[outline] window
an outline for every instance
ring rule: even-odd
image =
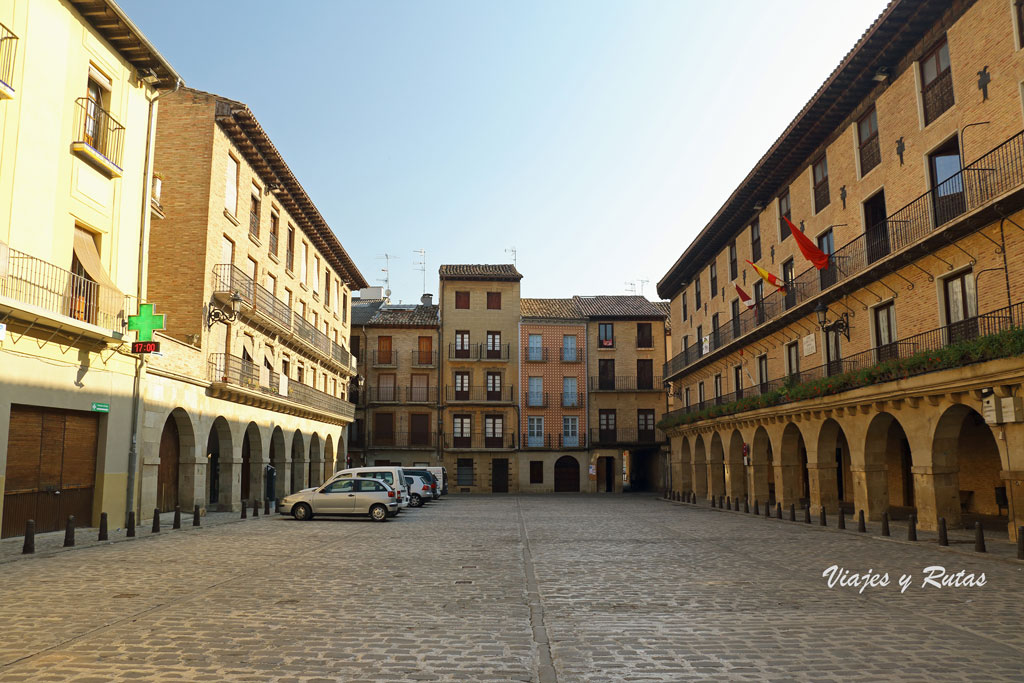
[[[613,348],[614,344],[613,323],[599,323],[599,339],[598,348]]]
[[[695,309],[699,311],[701,307],[702,303],[701,288],[700,275],[698,274],[694,281],[694,289],[695,305]]]
[[[743,365],[738,365],[733,367],[733,388],[737,399],[743,398],[742,366]]]
[[[813,189],[815,209],[816,213],[822,211],[830,202],[828,179],[827,157],[823,154],[818,160],[814,162],[812,170],[813,178]]]
[[[702,380],[698,385],[698,401],[699,405],[703,406],[705,399],[705,388],[704,383]]]
[[[579,418],[576,416],[563,416],[562,439],[562,447],[579,447]]]
[[[318,327],[319,323],[318,312],[314,310],[312,312],[312,323],[315,330]]]
[[[487,310],[501,310],[501,292],[487,292]]]
[[[271,294],[271,295],[276,296],[276,286],[277,282],[276,277],[268,272],[267,275],[267,282],[266,287]]]
[[[258,269],[258,264],[256,260],[250,257],[247,260],[247,273],[251,281],[255,283],[257,279]]]
[[[503,416],[499,415],[488,415],[484,417],[485,425],[485,448],[499,448],[503,447]]]
[[[648,322],[644,323],[637,323],[637,348],[648,349],[653,347],[652,324]]]
[[[711,325],[711,342],[709,351],[719,348],[721,345],[719,325],[719,313],[712,314]]]
[[[653,442],[655,439],[655,411],[652,409],[641,409],[637,411],[638,441],[643,442]]]
[[[754,285],[754,291],[753,296],[754,304],[755,320],[756,324],[762,324],[766,319],[765,310],[763,304],[764,299],[763,288],[763,281],[759,280]]]
[[[948,45],[944,37],[920,62],[922,85],[922,94],[925,123],[926,127],[954,104]]]
[[[457,484],[460,486],[473,486],[474,482],[474,461],[470,458],[459,458],[457,461]]]
[[[710,298],[714,298],[717,294],[718,290],[717,285],[717,264],[713,262],[710,265],[709,271],[710,279]]]
[[[767,391],[769,381],[768,374],[768,360],[767,353],[757,357],[758,381],[761,386],[761,394]]]
[[[649,359],[639,359],[636,361],[637,373],[637,389],[642,391],[654,389],[653,365],[653,360]]]
[[[527,361],[543,361],[542,335],[541,334],[529,334],[528,338]]]
[[[221,262],[222,264],[231,265],[233,264],[234,250],[234,242],[226,236],[222,236],[222,251]],[[227,283],[221,283],[226,285]]]
[[[690,388],[686,387],[684,391],[684,406],[689,409],[690,406]]]
[[[382,365],[390,365],[395,364],[396,359],[393,350],[393,340],[391,336],[387,335],[382,335],[377,337],[377,356],[376,363]]]
[[[929,170],[934,191],[933,200],[936,226],[942,225],[965,212],[966,207],[958,141],[956,135],[929,155]]]
[[[502,377],[500,372],[494,371],[490,371],[486,373],[487,401],[502,401]]]
[[[759,222],[756,218],[751,224],[751,262],[757,262],[761,257],[761,244]]]
[[[347,315],[349,306],[348,293],[344,291],[343,295],[341,312],[342,314],[342,323],[347,322]]]
[[[453,415],[453,447],[457,448],[464,447],[470,447],[471,443],[471,415]]]
[[[794,284],[795,272],[795,266],[794,261],[791,257],[782,264],[782,275],[786,288],[784,299],[784,305],[787,310],[796,304],[796,288]]]
[[[111,79],[100,72],[94,65],[90,64],[87,86],[87,107],[85,113],[83,136],[87,144],[116,163],[121,161],[115,158],[114,140],[117,136],[108,136],[107,131],[110,124],[107,118],[106,111],[110,104],[110,92],[112,85]]]
[[[824,253],[830,256],[830,267],[819,271],[820,286],[822,290],[836,283],[837,277],[837,273],[832,261],[831,256],[834,252],[834,235],[832,229],[830,228],[817,237],[817,247]]]
[[[598,364],[599,373],[598,378],[598,390],[615,390],[616,386],[615,375],[615,363],[614,359],[599,359]]]
[[[778,204],[779,212],[779,225],[780,241],[785,241],[791,235],[791,231],[783,219],[783,217],[792,221],[791,210],[791,200],[788,188],[780,195]]]
[[[543,484],[543,461],[530,461],[530,484]]]
[[[600,439],[602,442],[615,441],[616,433],[616,409],[599,409],[599,427]]]
[[[878,362],[898,358],[898,348],[896,344],[896,334],[894,308],[894,302],[890,301],[873,309],[876,353]]]
[[[787,369],[787,373],[791,381],[799,382],[799,342],[793,342],[785,346],[786,353]]]
[[[285,302],[289,309],[292,307],[293,294],[291,290],[285,287]]]
[[[232,216],[236,215],[237,211],[238,177],[239,167],[239,162],[234,157],[229,155],[226,166],[225,185],[225,202],[224,207]]]
[[[277,256],[278,252],[279,230],[279,216],[272,211],[270,219],[269,248],[268,250],[271,255]]]
[[[501,335],[500,331],[488,331],[486,335],[486,357],[490,359],[499,359],[503,357],[502,352]]]
[[[470,293],[467,291],[455,291],[455,309],[470,309]]]
[[[955,343],[975,338],[978,334],[977,301],[974,276],[972,270],[967,270],[948,278],[944,282],[944,293],[945,315],[947,326],[947,336],[946,343]]]
[[[688,310],[687,295],[685,289],[681,292],[681,299],[682,319],[684,322],[688,320]]]
[[[305,285],[308,285],[308,274],[307,270],[308,266],[308,242],[303,241],[301,246],[300,263],[300,282]]]
[[[329,269],[326,269],[324,273],[324,300],[326,309],[331,307],[331,274]],[[334,310],[336,311],[336,305]]]
[[[295,228],[289,225],[287,233],[286,254],[286,269],[293,272],[294,270]]]
[[[564,377],[563,382],[562,403],[563,407],[579,407],[578,383],[576,377]]]
[[[542,407],[545,403],[543,393],[543,377],[528,377],[528,400],[527,405],[533,407]]]
[[[562,350],[562,358],[563,362],[576,362],[577,358],[577,337],[574,335],[563,335]]]
[[[314,256],[314,266],[312,275],[313,285],[313,290],[314,294],[319,293],[320,288],[319,285],[320,261],[320,256]]]
[[[865,175],[881,162],[876,108],[874,106],[858,121],[857,128],[859,152],[860,170],[861,176]]]
[[[864,221],[866,228],[866,247],[868,263],[872,263],[889,254],[891,249],[889,234],[889,226],[886,213],[885,192],[881,190],[863,203]],[[894,221],[893,225],[894,229],[903,224]],[[896,232],[898,237],[900,232]]]
[[[426,374],[412,374],[410,377],[410,401],[425,402],[429,400],[429,376]]]
[[[722,394],[722,378],[721,374],[715,374],[713,380],[714,394],[716,401],[721,398]]]
[[[698,346],[697,353],[698,358],[702,356],[706,352],[704,348],[703,325],[698,325],[696,329],[696,342]]]
[[[732,332],[733,340],[741,336],[740,307],[739,299],[734,299],[731,304],[732,328]]]
[[[540,416],[530,416],[528,419],[528,435],[527,447],[544,447],[544,418]]]
[[[258,240],[260,231],[261,189],[253,183],[251,195],[250,218],[249,233]]]
[[[470,380],[470,373],[467,371],[454,372],[454,400],[469,400]]]
[[[470,358],[470,335],[469,331],[463,330],[457,330],[455,333],[455,339],[454,358]]]
[[[735,239],[729,245],[729,249],[728,253],[729,263],[730,280],[736,280],[738,277],[738,259]]]

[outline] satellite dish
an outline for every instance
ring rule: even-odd
[[[390,297],[392,292],[391,291],[390,289],[386,289],[385,292],[385,297]]]

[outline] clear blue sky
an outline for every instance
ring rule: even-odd
[[[524,297],[625,293],[627,281],[648,280],[643,293],[655,299],[655,284],[886,5],[885,0],[795,0],[708,2],[673,0],[396,0],[382,1],[174,0],[119,0],[124,9],[191,86],[245,102],[251,107],[369,282],[378,285],[385,251],[399,257],[391,263],[392,301],[416,301],[423,288],[413,249],[427,249],[427,290],[436,294],[439,263],[510,263],[506,248],[516,247]]]

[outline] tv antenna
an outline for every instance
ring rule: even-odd
[[[385,284],[385,290],[384,294],[386,299],[389,299],[391,294],[390,281],[390,260],[400,258],[397,256],[384,252],[382,256],[377,256],[378,260],[385,260],[385,266],[380,270],[385,276],[377,280]]]
[[[636,295],[636,281],[625,281],[625,291],[629,294]]]
[[[420,260],[415,262],[414,263],[414,270],[418,270],[422,273],[423,281],[423,289],[421,294],[426,294],[425,278],[426,276],[426,257],[425,259],[426,250],[421,248],[422,249],[413,250],[413,253],[418,255]]]
[[[640,279],[636,282],[638,282],[640,290],[640,295],[643,296],[644,294],[644,286],[650,282],[648,279]]]
[[[506,254],[510,254],[512,258],[514,266],[517,266],[517,251],[514,245],[504,250]]]

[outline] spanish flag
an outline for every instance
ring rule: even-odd
[[[751,298],[738,284],[739,283],[734,283],[735,288],[740,301],[747,309],[751,309],[755,306],[755,302]]]
[[[785,216],[782,216],[789,228],[801,252],[819,271],[828,268],[829,262],[829,255],[820,250],[816,245]]]
[[[785,292],[786,288],[784,282],[782,281],[774,275],[756,265],[748,260],[746,262],[751,265],[763,280],[777,288],[780,291]]]

